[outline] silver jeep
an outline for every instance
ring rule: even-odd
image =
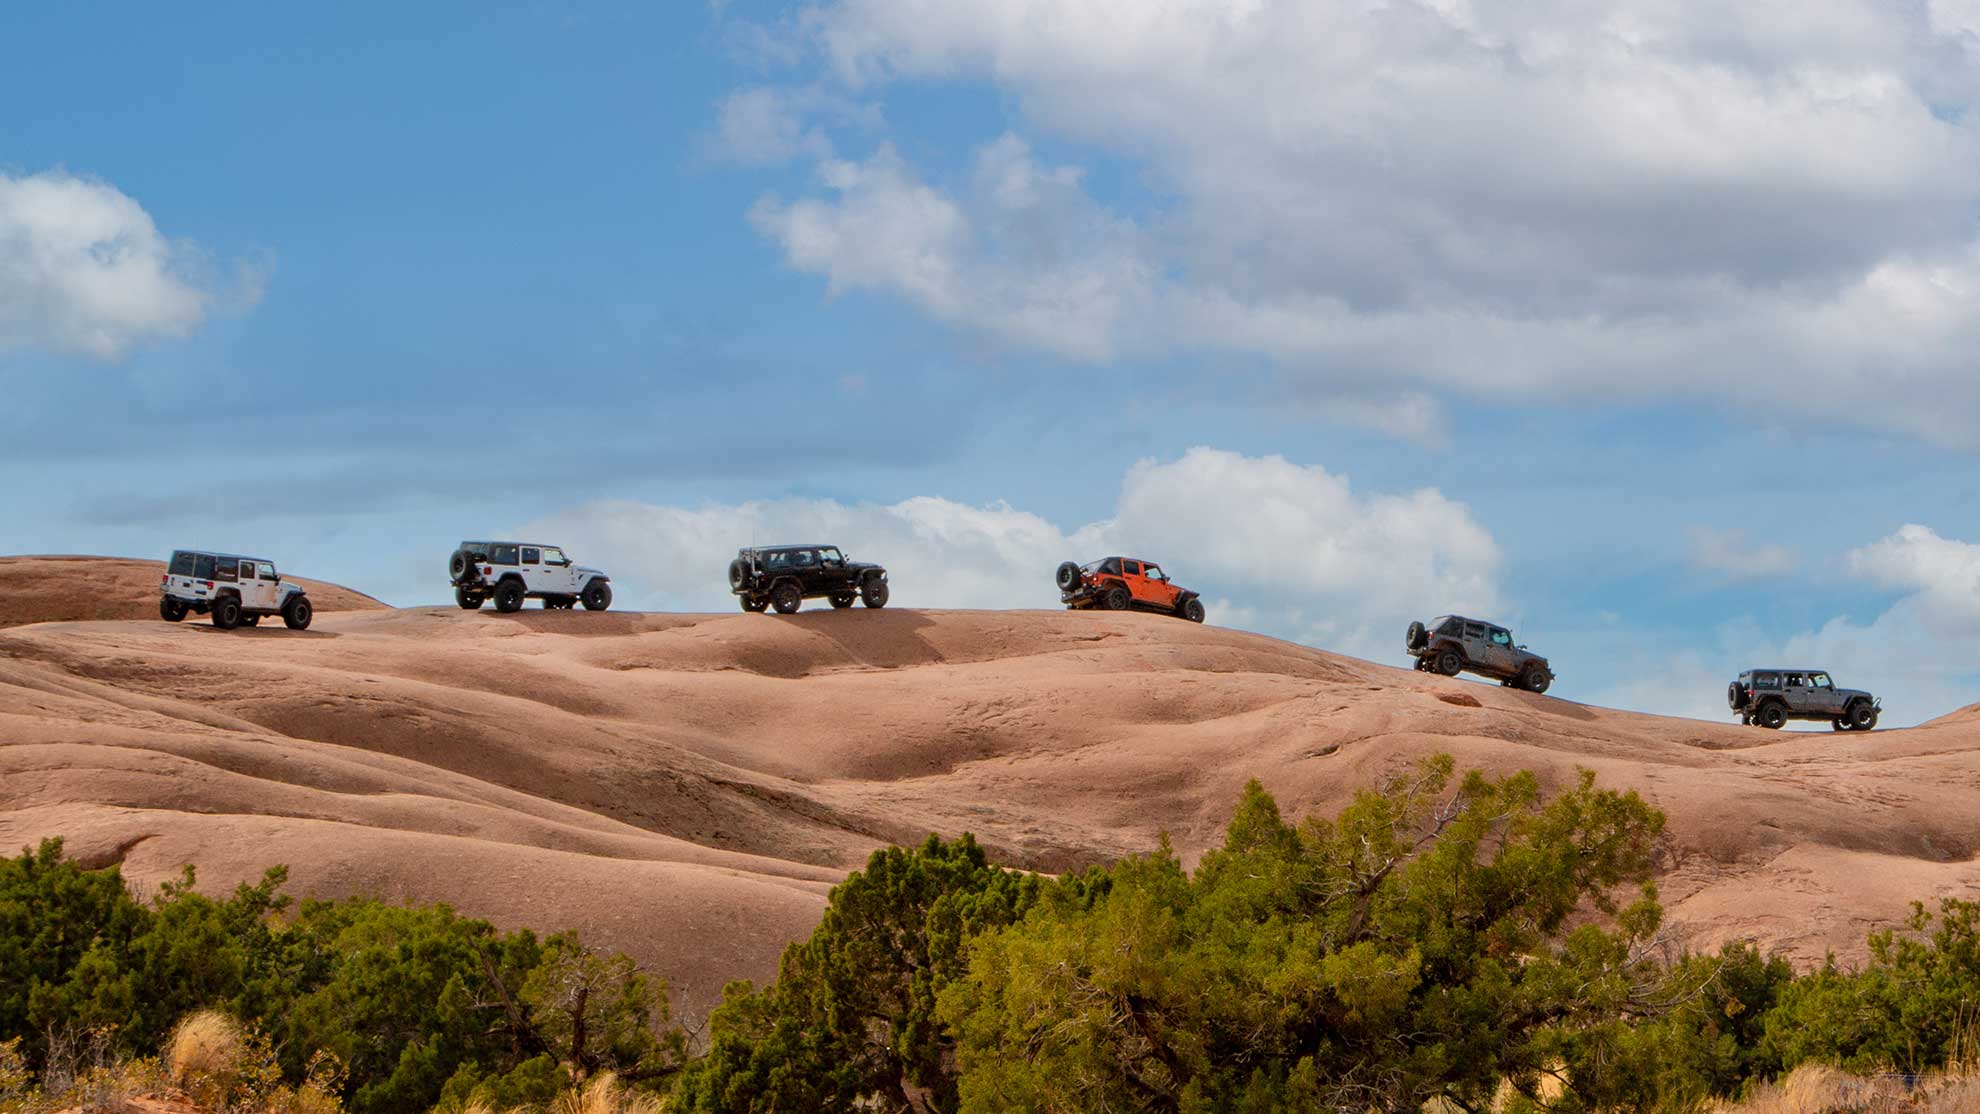
[[[1865,691],[1837,688],[1826,671],[1802,669],[1756,669],[1743,672],[1728,687],[1728,703],[1743,724],[1779,730],[1788,720],[1829,721],[1835,731],[1866,731],[1874,729],[1880,716],[1881,701]]]
[[[1435,618],[1428,623],[1412,622],[1406,632],[1406,650],[1415,661],[1416,670],[1453,676],[1466,671],[1499,680],[1506,687],[1517,687],[1536,693],[1544,693],[1555,678],[1547,659],[1515,644],[1509,629],[1463,616],[1446,615]]]

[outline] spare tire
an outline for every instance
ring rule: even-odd
[[[455,581],[462,581],[470,579],[478,564],[473,554],[464,549],[458,549],[451,555],[448,566],[450,578]]]
[[[1427,646],[1427,630],[1422,622],[1412,622],[1409,626],[1406,633],[1406,647],[1411,650],[1418,650]]]
[[[1081,578],[1080,566],[1073,561],[1065,561],[1056,569],[1055,581],[1062,592],[1070,592],[1079,585]]]
[[[1744,707],[1747,697],[1745,689],[1737,682],[1731,682],[1728,688],[1728,699],[1729,707],[1736,711]]]
[[[733,592],[741,589],[747,580],[748,572],[747,565],[740,557],[731,561],[728,570],[729,583]]]

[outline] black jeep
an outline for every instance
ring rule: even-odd
[[[770,606],[782,615],[798,611],[804,598],[828,598],[834,608],[849,608],[857,597],[869,608],[885,607],[889,594],[887,571],[877,564],[848,561],[837,547],[821,544],[742,548],[729,567],[729,583],[744,612],[760,613]]]

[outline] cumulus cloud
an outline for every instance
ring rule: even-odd
[[[969,189],[961,196],[925,183],[889,144],[864,161],[830,159],[819,165],[819,182],[832,196],[789,201],[765,196],[749,212],[756,229],[782,246],[791,267],[825,276],[833,293],[864,287],[898,294],[939,319],[998,338],[1079,360],[1100,361],[1112,357],[1119,337],[1151,297],[1154,281],[1138,229],[1108,213],[1083,193],[1077,168],[1040,164],[1024,141],[1009,134],[976,150]]]
[[[224,296],[200,275],[205,263],[195,250],[167,241],[138,202],[108,184],[56,171],[19,177],[0,174],[0,349],[37,349],[115,359],[148,342],[189,335]],[[259,293],[258,275],[247,270],[234,299],[252,301]]]
[[[931,181],[886,147],[866,162],[827,162],[821,195],[758,206],[758,227],[837,288],[887,289],[951,323],[1074,357],[1105,359],[1124,347],[1190,345],[1265,354],[1352,393],[1382,389],[1766,404],[1831,422],[1894,425],[1948,442],[1973,443],[1980,393],[1965,358],[1980,337],[1980,250],[1972,215],[1980,197],[1980,83],[1972,0],[1896,6],[1871,0],[1812,0],[1791,12],[1690,0],[1653,5],[1214,0],[1186,2],[1011,0],[834,0],[783,26],[820,60],[814,76],[870,96],[926,82],[986,82],[1009,94],[1026,127],[1132,163],[1159,201],[1139,212],[1100,203],[1068,166],[1029,167],[1047,192],[1013,207],[982,182]],[[878,246],[854,233],[886,225],[897,212],[904,229]],[[1009,135],[992,147],[1028,150]]]
[[[1980,545],[1947,538],[1924,526],[1908,525],[1892,535],[1848,552],[1844,564],[1851,576],[1904,594],[1866,621],[1840,615],[1813,629],[1783,633],[1763,629],[1749,616],[1723,623],[1697,646],[1659,659],[1638,660],[1617,683],[1594,695],[1595,701],[1621,707],[1715,719],[1730,717],[1721,697],[1725,686],[1742,669],[1764,666],[1790,666],[1830,670],[1839,685],[1870,690],[1884,699],[1887,726],[1905,726],[1938,717],[1980,699],[1980,569]],[[1627,629],[1618,631],[1615,645],[1629,646]]]
[[[1353,653],[1390,650],[1408,619],[1439,610],[1493,611],[1500,607],[1500,547],[1467,508],[1431,489],[1391,494],[1357,494],[1345,477],[1285,460],[1197,448],[1172,461],[1140,461],[1124,475],[1113,515],[1102,521],[1067,527],[1006,503],[974,506],[930,495],[884,505],[798,498],[690,508],[611,500],[579,506],[527,526],[526,533],[553,537],[614,573],[635,604],[673,609],[733,609],[721,572],[741,545],[809,541],[842,545],[850,555],[887,564],[901,607],[1058,607],[1051,571],[1064,559],[1089,560],[1120,551],[1158,561],[1178,582],[1205,594],[1214,623],[1232,623]]]
[[[1718,529],[1706,527],[1693,527],[1687,531],[1690,562],[1698,569],[1723,574],[1735,579],[1753,579],[1788,574],[1797,567],[1798,562],[1793,551],[1780,544],[1752,544],[1745,530],[1736,528]]]

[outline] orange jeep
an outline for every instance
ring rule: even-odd
[[[1198,593],[1175,586],[1157,565],[1134,558],[1111,557],[1083,566],[1067,561],[1058,566],[1055,578],[1067,609],[1145,610],[1171,614],[1198,623],[1204,622],[1205,612]]]

